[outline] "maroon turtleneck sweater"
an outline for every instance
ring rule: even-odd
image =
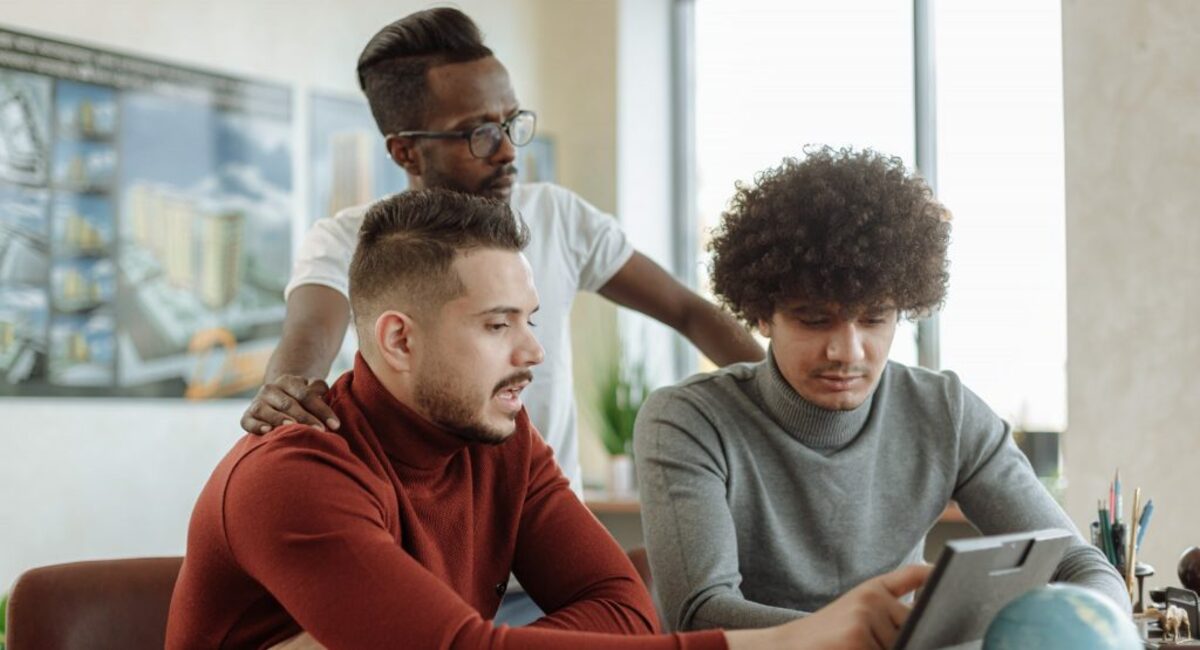
[[[296,425],[241,439],[217,467],[198,500],[190,523],[185,561],[172,598],[166,648],[265,648],[304,631],[328,648],[576,648],[725,648],[722,632],[656,637],[652,601],[623,552],[569,489],[549,450],[522,411],[514,434],[501,445],[470,443],[422,418],[389,394],[359,355],[353,371],[341,376],[326,396],[342,425],[336,434]],[[511,570],[547,615],[527,628],[491,626]]]

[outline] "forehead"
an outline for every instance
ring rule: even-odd
[[[844,305],[837,303],[792,299],[782,301],[776,305],[776,313],[791,314],[816,313],[850,318],[868,314],[879,314],[894,311],[896,307],[889,301],[878,304],[864,305]]]
[[[431,67],[427,73],[431,101],[430,110],[430,122],[436,124],[450,124],[466,118],[484,115],[499,117],[506,115],[518,105],[507,71],[495,57],[485,57],[473,61],[445,64]]]
[[[524,256],[519,252],[494,249],[478,249],[457,256],[453,265],[465,289],[464,294],[453,302],[470,314],[500,305],[530,310],[537,306],[538,299],[530,266]]]

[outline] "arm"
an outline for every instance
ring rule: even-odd
[[[713,361],[721,366],[743,361],[758,361],[764,358],[763,350],[746,329],[730,314],[718,308],[684,286],[648,257],[637,251],[599,291],[602,296],[622,306],[636,310],[671,327],[684,336]]]
[[[525,589],[547,615],[531,625],[539,628],[570,629],[629,634],[653,634],[658,632],[653,602],[628,558],[610,535],[570,489],[569,483],[553,459],[552,450],[533,432],[529,485],[522,511],[513,562],[513,572]]]
[[[345,335],[349,320],[349,302],[343,294],[327,286],[309,284],[296,287],[289,295],[282,337],[268,364],[264,384],[242,417],[241,427],[248,432],[260,434],[291,421],[323,428],[337,429],[340,423],[323,398],[328,386],[324,379]]]
[[[654,393],[639,413],[635,426],[634,455],[641,484],[642,516],[648,555],[668,628],[680,630],[714,628],[761,628],[801,618],[805,613],[752,602],[744,597],[739,588],[742,578],[739,567],[737,535],[727,501],[726,484],[728,474],[718,433],[688,397],[668,388]]]
[[[975,394],[958,384],[961,394],[951,396],[952,417],[957,419],[961,441],[959,468],[954,496],[966,517],[985,535],[1054,528],[1072,532],[1076,540],[1066,550],[1052,579],[1091,588],[1107,596],[1125,610],[1132,608],[1123,580],[1099,550],[1084,540],[1069,517],[1040,482],[1023,453],[1015,446],[1009,425],[1000,418]]]
[[[364,470],[339,437],[302,432],[285,435],[291,440],[285,445],[268,444],[251,453],[234,469],[226,487],[224,509],[226,538],[238,565],[267,590],[310,637],[325,648],[435,647],[440,648],[524,648],[536,650],[567,647],[587,649],[725,648],[720,633],[686,639],[652,635],[638,637],[590,633],[567,628],[571,621],[563,620],[560,629],[495,627],[399,546],[387,526],[387,515],[381,493],[388,488]],[[575,540],[559,538],[556,553]],[[592,615],[601,616],[607,607],[597,606]]]

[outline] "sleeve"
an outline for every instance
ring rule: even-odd
[[[958,471],[954,496],[966,517],[985,535],[990,535],[1050,528],[1066,529],[1075,538],[1065,552],[1052,580],[1088,587],[1101,593],[1127,611],[1132,607],[1123,580],[1099,550],[1083,539],[1072,521],[1038,479],[1027,459],[1014,442],[1009,425],[997,415],[976,395],[960,383],[951,372],[953,379],[948,389],[948,401],[960,443]]]
[[[351,208],[340,212],[336,216],[319,219],[306,233],[293,266],[291,277],[285,289],[285,300],[297,287],[308,284],[326,285],[348,297],[348,273],[351,259],[357,243],[358,232],[361,226],[365,212],[364,208]]]
[[[550,448],[535,431],[530,437],[532,448],[529,483],[520,519],[513,572],[529,594],[547,615],[532,625],[541,628],[582,630],[628,634],[652,634],[658,632],[653,602],[628,558],[616,542],[571,490],[569,483],[555,462]]]
[[[383,487],[354,458],[339,437],[313,432],[292,438],[291,444],[266,444],[245,457],[230,475],[224,499],[224,519],[227,542],[239,565],[268,591],[305,631],[328,650],[397,647],[458,649],[563,648],[683,648],[682,640],[659,636],[632,637],[546,629],[495,627],[400,547],[387,527],[388,513],[379,492]]]
[[[643,528],[657,593],[664,610],[665,625],[670,629],[681,630],[716,628],[760,628],[781,624],[803,617],[805,613],[749,601],[741,592],[737,537],[727,499],[728,468],[716,428],[693,398],[670,388],[655,392],[640,410],[635,426],[634,453],[641,489]]]
[[[599,210],[577,195],[560,188],[556,201],[563,211],[564,225],[567,248],[572,257],[572,262],[578,273],[580,290],[595,292],[604,286],[632,257],[634,249],[621,228],[616,218]]]

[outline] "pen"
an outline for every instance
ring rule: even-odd
[[[1140,549],[1141,544],[1146,532],[1147,527],[1150,521],[1154,506],[1153,499],[1148,499],[1139,519],[1138,528],[1135,544],[1135,549]]]
[[[1117,468],[1113,485],[1114,498],[1115,500],[1113,514],[1113,522],[1118,524],[1121,520],[1121,515],[1123,508],[1122,495],[1122,491],[1119,468]]]

